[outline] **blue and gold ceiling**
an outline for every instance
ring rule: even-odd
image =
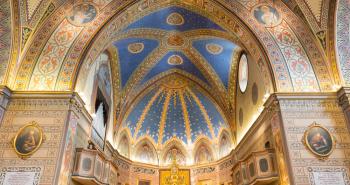
[[[225,118],[220,109],[208,95],[198,87],[185,81],[180,78],[173,77],[163,81],[160,85],[154,87],[140,96],[130,109],[123,120],[122,129],[128,129],[134,141],[138,140],[145,137],[151,138],[152,142],[161,145],[174,138],[181,140],[186,145],[194,143],[199,138],[206,138],[212,141],[214,140],[218,140],[221,131],[230,129]]]
[[[121,37],[112,43],[118,54],[118,60],[120,73],[120,86],[125,94],[128,94],[127,90],[135,89],[153,80],[170,73],[177,72],[181,74],[185,74],[188,78],[206,85],[211,88],[216,90],[218,94],[213,96],[217,97],[219,93],[223,100],[227,94],[229,87],[230,76],[234,73],[231,66],[233,65],[233,57],[240,47],[232,41],[231,37],[227,37],[227,31],[206,17],[190,10],[181,7],[171,6],[148,14],[133,22],[122,31]]]
[[[234,83],[230,83],[231,77],[235,72],[232,67],[235,62],[233,58],[240,48],[222,27],[212,21],[205,16],[191,10],[174,6],[170,6],[145,15],[123,29],[118,38],[111,44],[116,51],[120,77],[120,91],[124,93],[124,100],[127,104],[122,112],[122,125],[119,130],[128,130],[134,142],[145,137],[149,138],[155,144],[162,145],[168,141],[175,138],[187,145],[195,143],[198,138],[206,138],[212,141],[218,141],[221,130],[231,131],[228,121],[227,101],[230,87]]]

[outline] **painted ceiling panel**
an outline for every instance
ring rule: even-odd
[[[220,78],[225,87],[227,88],[229,83],[229,79],[233,54],[234,50],[238,46],[227,40],[216,38],[218,39],[205,39],[197,40],[193,42],[193,47],[197,49],[200,53],[208,62],[216,72]]]
[[[150,39],[138,38],[129,38],[121,40],[120,40],[113,43],[116,48],[117,48],[119,56],[119,60],[122,86],[123,88],[134,71],[142,62],[154,49],[158,47],[159,44],[158,41]]]
[[[184,118],[182,106],[179,95],[174,93],[174,97],[173,95],[170,100],[168,109],[167,118],[164,130],[164,134],[162,142],[163,144],[174,136],[180,139],[185,143],[187,143],[186,129],[185,124],[181,123],[185,123]]]
[[[139,104],[137,104],[131,108],[132,110],[129,115],[128,120],[124,122],[124,126],[129,128],[130,131],[132,135],[134,135],[137,125],[139,118],[142,114],[143,113],[145,108],[149,103],[151,100],[151,98],[155,96],[156,91],[154,88],[153,90],[148,93],[148,94],[144,96],[142,100],[137,103]]]
[[[165,8],[158,11],[145,16],[139,20],[129,25],[125,30],[126,31],[131,29],[146,28],[168,30],[185,31],[197,29],[213,29],[225,31],[221,27],[210,20],[209,19],[195,13],[186,9],[174,6]]]
[[[194,97],[189,94],[188,93],[185,99],[186,99],[186,107],[191,113],[189,114],[189,118],[191,125],[190,124],[191,132],[191,137],[192,141],[195,141],[198,136],[203,135],[207,136],[208,138],[212,139],[211,133],[203,114],[204,114],[201,110],[199,105],[195,102]]]
[[[148,135],[153,138],[153,139],[156,143],[158,140],[160,123],[163,109],[166,97],[166,92],[162,92],[153,103],[147,113],[140,129],[137,135],[137,138],[147,135]]]
[[[215,135],[218,135],[221,128],[225,127],[226,126],[222,116],[221,115],[218,111],[218,110],[212,102],[206,97],[197,90],[194,89],[194,94],[200,99],[201,103],[206,109],[207,112],[210,117],[209,118],[213,127],[213,128]]]
[[[130,113],[127,113],[126,118],[123,122],[123,126],[122,129],[129,129],[134,139],[137,140],[145,136],[151,137],[156,144],[158,143],[163,144],[173,138],[176,138],[180,140],[185,144],[193,143],[199,136],[203,136],[209,139],[219,138],[219,130],[229,128],[219,109],[210,98],[195,86],[191,85],[176,78],[174,81],[170,80],[164,80],[161,85],[153,87],[155,90],[150,91],[140,96],[131,109]]]
[[[204,76],[201,72],[192,62],[192,61],[187,58],[182,52],[176,51],[171,51],[164,56],[152,69],[143,79],[141,82],[142,85],[154,77],[163,72],[165,72],[172,69],[177,69],[182,70],[195,76],[204,82],[208,84],[208,82]]]

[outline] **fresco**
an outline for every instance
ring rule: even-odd
[[[119,154],[120,154],[126,157],[129,157],[129,142],[126,136],[123,136],[119,143],[118,148]]]
[[[71,14],[68,18],[68,19],[72,24],[77,25],[83,25],[93,21],[97,15],[97,10],[95,6],[91,4],[87,3],[80,3],[82,4],[75,5]]]
[[[219,148],[220,152],[219,152],[221,157],[223,157],[229,154],[231,146],[231,142],[229,140],[228,136],[224,135],[223,135],[220,141],[220,146]]]
[[[174,147],[175,148],[170,149],[167,153],[165,157],[165,159],[164,163],[167,165],[168,165],[172,164],[173,156],[173,155],[177,155],[175,156],[177,164],[182,165],[180,166],[185,166],[186,164],[186,158],[184,154],[178,149]]]
[[[156,161],[157,161],[155,157],[152,149],[150,145],[146,143],[142,145],[141,145],[138,149],[136,153],[136,159],[141,162],[148,163],[156,163]]]
[[[195,157],[195,163],[198,164],[202,164],[210,162],[213,160],[213,157],[211,153],[208,148],[204,145],[200,145],[202,146],[198,147]]]
[[[229,128],[226,120],[221,111],[211,98],[206,95],[198,88],[186,84],[186,82],[176,78],[174,83],[170,79],[165,81],[164,80],[164,85],[151,90],[140,96],[139,98],[128,112],[124,119],[121,129],[128,129],[135,140],[148,135],[154,142],[163,144],[172,139],[177,138],[185,144],[190,144],[195,141],[200,136],[210,139],[218,138],[220,129]]]
[[[281,17],[278,11],[274,8],[269,5],[258,5],[254,10],[254,16],[257,21],[261,24],[265,25],[266,26],[275,26],[280,23]]]

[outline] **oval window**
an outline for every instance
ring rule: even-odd
[[[242,54],[239,61],[239,66],[238,77],[239,87],[242,93],[244,93],[246,91],[248,82],[248,60],[246,54]]]

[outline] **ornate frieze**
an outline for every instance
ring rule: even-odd
[[[128,163],[121,159],[117,158],[116,157],[113,161],[117,166],[123,169],[128,171],[130,169],[130,165]]]
[[[209,173],[211,173],[215,171],[216,169],[217,168],[213,166],[211,167],[206,167],[194,169],[193,172],[194,175]]]
[[[136,173],[151,174],[151,175],[156,174],[157,170],[148,168],[141,167],[135,166],[137,167],[133,167],[133,172]]]
[[[219,166],[219,170],[223,170],[227,168],[231,167],[235,164],[235,160],[234,159],[230,159],[226,161],[225,161],[221,164]]]

